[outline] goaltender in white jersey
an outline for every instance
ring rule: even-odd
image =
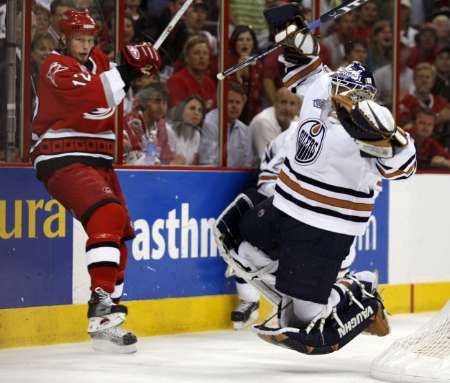
[[[281,58],[286,70],[284,85],[304,98],[299,120],[291,125],[281,144],[283,153],[272,158],[275,169],[267,166],[260,175],[259,191],[266,195],[270,195],[270,185],[266,193],[264,189],[264,179],[273,182],[277,167],[282,163],[276,183],[273,204],[269,198],[242,215],[244,205],[252,206],[253,202],[250,198],[236,198],[235,208],[223,213],[216,227],[216,235],[225,250],[232,254],[241,239],[270,255],[275,249],[278,265],[275,276],[275,290],[263,284],[261,290],[281,296],[278,313],[278,327],[269,327],[264,323],[254,327],[259,336],[268,342],[308,354],[322,354],[337,351],[364,330],[383,337],[390,332],[382,301],[377,291],[377,278],[375,273],[368,271],[348,274],[336,281],[341,263],[347,255],[357,235],[362,235],[366,229],[382,179],[396,180],[410,177],[416,170],[415,148],[410,136],[397,127],[389,110],[373,101],[377,89],[372,74],[357,61],[332,73],[323,66],[318,56],[319,46],[317,38],[308,32],[302,14],[295,5],[288,4],[265,11],[266,19],[276,32],[275,41],[280,42],[284,49]],[[263,274],[266,267],[241,275],[252,284],[256,274]],[[233,216],[240,217],[238,240],[233,241]]]
[[[407,145],[396,148],[393,158],[373,158],[361,156],[359,147],[344,128],[333,110],[330,95],[332,77],[327,69],[321,65],[307,79],[302,78],[292,84],[291,88],[298,87],[296,91],[303,95],[303,103],[299,121],[292,124],[288,132],[290,136],[286,138],[286,157],[281,169],[275,190],[274,205],[283,212],[309,225],[326,230],[349,235],[362,235],[365,231],[374,206],[374,201],[382,178],[393,179],[407,178],[415,172],[416,167],[414,143],[409,136]],[[302,67],[294,72],[299,73],[306,69]],[[314,66],[315,61],[307,66]],[[291,74],[287,81],[295,75]]]

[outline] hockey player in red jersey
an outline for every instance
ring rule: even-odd
[[[132,238],[134,234],[124,197],[112,166],[115,148],[114,111],[123,99],[131,81],[144,73],[150,73],[159,69],[160,59],[158,52],[147,43],[126,46],[123,52],[124,64],[116,66],[111,64],[105,54],[94,46],[98,26],[87,11],[65,11],[60,24],[61,32],[60,49],[51,53],[41,67],[38,90],[39,105],[33,124],[33,146],[31,150],[31,158],[38,177],[51,195],[69,210],[82,224],[88,236],[86,247],[86,259],[91,281],[91,298],[88,304],[88,330],[95,350],[125,353],[136,352],[136,335],[121,328],[127,314],[127,307],[118,303],[122,294],[127,255],[126,240]]]

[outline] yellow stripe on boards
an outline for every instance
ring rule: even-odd
[[[450,282],[440,282],[438,283],[425,283],[409,284],[387,285],[380,285],[379,290],[385,304],[387,311],[392,314],[410,313],[419,312],[436,311],[441,309],[450,299]]]
[[[231,328],[230,313],[237,303],[237,298],[233,295],[212,296],[138,301],[125,301],[124,303],[129,309],[129,314],[125,326],[140,336],[158,335]],[[0,348],[16,347],[85,341],[89,339],[86,332],[87,324],[87,305],[66,305],[57,306],[5,309],[0,309]]]
[[[386,308],[387,312],[391,314],[396,314],[411,313],[411,294],[412,290],[411,288],[411,284],[400,284],[398,285],[380,285],[378,289],[383,300]]]
[[[212,296],[185,298],[178,298],[158,300],[137,301],[123,302],[129,307],[129,315],[126,323],[128,328],[136,332],[136,335],[145,336],[180,333],[181,332],[202,331],[222,329],[231,327],[230,318],[230,314],[237,302],[236,296],[228,295]]]
[[[414,291],[414,304],[415,308],[414,312],[433,311],[441,309],[450,298],[450,283],[446,282],[440,283],[432,283],[416,284]]]
[[[237,303],[237,297],[233,295],[212,296],[124,302],[129,308],[130,312],[125,326],[140,336],[147,336],[199,331],[206,331],[231,328],[230,313]],[[6,309],[0,309],[0,348],[42,345],[85,341],[89,339],[86,332],[87,322],[86,316],[87,305],[56,306]],[[440,310],[450,298],[450,282],[439,283],[390,285],[381,285],[380,290],[388,311],[392,314],[409,313],[413,308],[415,312]],[[266,319],[272,313],[272,307],[267,301],[262,300],[260,311],[260,320]]]
[[[89,339],[86,332],[87,324],[86,315],[87,309],[87,305],[66,305],[64,306],[53,306],[10,309],[0,309],[0,348],[29,346],[82,341]]]

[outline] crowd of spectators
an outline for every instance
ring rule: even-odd
[[[220,46],[218,36],[218,16],[220,12],[218,1],[195,0],[160,49],[164,61],[159,75],[138,78],[131,86],[124,105],[123,162],[136,165],[221,165],[220,144],[225,136],[227,166],[246,167],[257,166],[266,144],[297,118],[301,105],[299,97],[289,93],[282,83],[282,66],[277,59],[280,51],[275,51],[261,60],[228,78],[228,105],[223,105],[228,122],[223,135],[219,126],[218,84],[216,79]],[[399,110],[398,123],[416,138],[420,167],[426,169],[449,168],[450,128],[450,0],[400,0],[400,16],[399,105],[392,105],[394,40],[393,19],[394,1],[369,0],[366,4],[321,28],[321,60],[333,70],[356,59],[373,71],[378,88],[378,101],[395,111]],[[45,58],[59,43],[59,21],[66,10],[72,8],[89,9],[99,25],[97,44],[114,61],[119,55],[114,51],[116,17],[114,0],[34,0],[32,12],[31,74],[32,93],[35,94],[39,68]],[[262,16],[264,9],[286,3],[288,0],[230,0],[229,51],[226,56],[227,65],[234,65],[270,45],[273,37]],[[125,16],[123,20],[124,42],[155,41],[182,4],[183,0],[125,0]],[[0,47],[5,45],[5,0],[0,0]],[[321,13],[325,12],[341,2],[337,0],[321,0]],[[311,14],[312,0],[295,1],[305,8],[306,14]],[[0,146],[4,147],[5,131],[0,136]],[[0,57],[2,72],[3,77],[4,57]],[[37,106],[33,96],[32,108]]]

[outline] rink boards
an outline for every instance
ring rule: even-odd
[[[130,324],[143,335],[224,328],[229,326],[228,316],[235,299],[233,282],[224,278],[225,267],[213,239],[211,227],[219,213],[248,183],[252,175],[248,172],[226,171],[119,170],[119,175],[137,234],[136,239],[129,242],[129,256],[124,297],[131,309]],[[35,178],[33,170],[26,168],[1,168],[0,173],[0,256],[2,266],[0,270],[0,347],[77,340],[84,337],[85,305],[88,295],[88,278],[83,254],[85,235],[81,227],[60,204],[53,200]],[[357,240],[358,257],[354,269],[377,269],[382,283],[389,283],[389,203],[390,185],[385,183],[366,234]],[[406,284],[386,287],[387,299],[392,301],[394,310],[408,312],[415,297],[423,286],[431,286],[434,296],[447,295],[448,284],[434,284],[428,285]]]

